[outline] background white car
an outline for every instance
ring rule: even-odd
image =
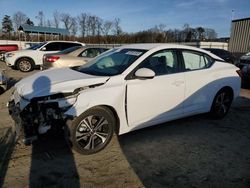
[[[47,42],[41,43],[30,47],[30,48],[23,50],[16,51],[7,53],[5,55],[5,59],[6,65],[12,67],[21,71],[24,72],[32,71],[35,67],[36,66],[41,66],[43,63],[43,56],[45,53],[52,52],[58,52],[74,46],[84,46],[85,44],[77,42],[63,41],[49,41]]]
[[[53,127],[55,121],[65,122],[66,134],[73,145],[74,149],[83,154],[91,154],[99,151],[105,147],[111,139],[114,132],[121,134],[145,127],[196,114],[208,112],[216,118],[221,118],[226,115],[234,98],[238,97],[240,90],[240,78],[234,65],[226,63],[221,59],[207,51],[191,47],[166,44],[136,44],[121,47],[108,51],[81,67],[46,70],[25,78],[15,85],[15,91],[9,104],[9,110],[16,122],[25,127],[27,138],[34,138],[34,133],[44,133]],[[14,117],[20,117],[22,121],[19,119]]]

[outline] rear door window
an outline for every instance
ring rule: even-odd
[[[68,43],[65,42],[64,44],[62,41],[61,46],[61,50],[63,50],[76,46],[81,46],[81,44],[75,43],[66,42]]]
[[[61,49],[61,47],[60,42],[52,42],[50,43],[49,43],[45,46],[43,47],[47,48],[42,51],[60,51]]]
[[[78,56],[82,57],[93,58],[100,54],[101,53],[100,49],[94,48],[89,48],[85,50]]]

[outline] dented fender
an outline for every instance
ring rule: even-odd
[[[126,116],[125,103],[126,91],[126,87],[125,83],[123,84],[108,86],[107,85],[104,87],[102,86],[90,89],[85,90],[79,93],[76,103],[69,109],[65,113],[65,115],[76,117],[80,116],[83,113],[89,109],[98,106],[106,106],[112,108],[116,112],[119,119],[120,127],[119,134],[122,134],[129,131],[127,129],[128,126]]]

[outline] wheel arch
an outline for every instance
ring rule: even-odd
[[[209,109],[211,110],[213,104],[215,99],[216,95],[223,90],[226,90],[230,92],[232,100],[234,99],[234,94],[235,96],[233,88],[230,86],[224,86],[220,88],[214,95],[212,99],[211,104]]]
[[[228,86],[225,86],[221,88],[216,94],[221,91],[224,90],[226,90],[230,92],[232,99],[234,98],[234,91],[232,87]]]
[[[101,108],[108,109],[113,115],[115,119],[116,123],[114,128],[115,132],[118,136],[120,128],[120,120],[117,112],[114,107],[113,107],[109,105],[97,105],[90,108],[91,109],[101,107]]]

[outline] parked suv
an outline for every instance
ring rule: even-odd
[[[212,53],[216,55],[221,58],[227,62],[234,64],[235,64],[235,60],[236,60],[235,56],[228,51],[223,49],[213,48],[204,48],[204,50],[210,51]]]
[[[82,46],[86,45],[78,42],[60,41],[47,41],[49,42],[40,43],[27,49],[8,53],[6,53],[5,58],[6,65],[12,67],[21,71],[24,72],[32,71],[35,67],[36,66],[41,66],[43,63],[43,56],[45,53],[52,52],[58,52],[74,46]]]
[[[4,60],[4,56],[6,52],[14,51],[18,50],[18,45],[16,44],[4,44],[0,45],[0,60]]]

